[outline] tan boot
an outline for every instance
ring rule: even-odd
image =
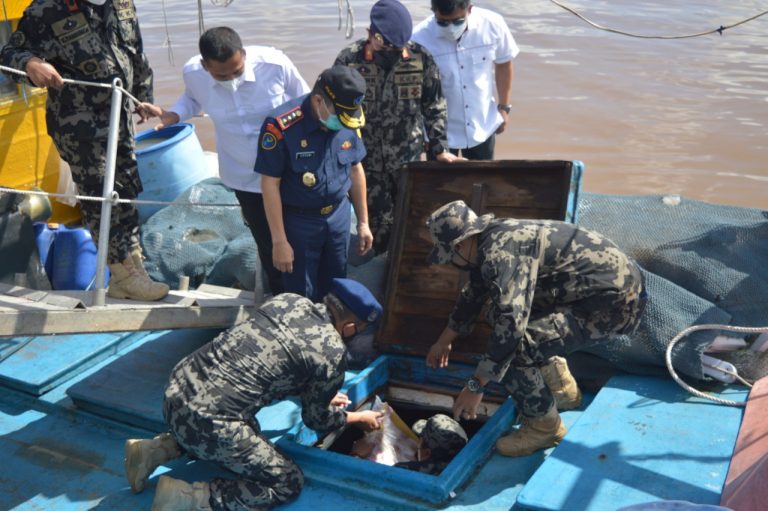
[[[557,356],[549,359],[549,363],[540,368],[543,378],[553,395],[557,406],[557,410],[568,410],[580,408],[582,400],[582,395],[575,380],[569,370],[566,359]]]
[[[211,511],[209,483],[198,482],[191,484],[165,476],[161,476],[158,485],[151,510],[154,511]]]
[[[111,273],[108,290],[108,295],[114,298],[123,298],[147,301],[155,301],[163,298],[169,293],[169,287],[165,284],[152,281],[145,273],[142,265],[140,271],[135,264],[132,257],[128,257],[121,263],[115,263],[108,265]]]
[[[150,278],[144,266],[144,257],[142,251],[140,247],[135,247],[132,251],[130,255],[133,262],[134,266],[143,277]]]
[[[520,428],[508,435],[499,438],[496,443],[497,451],[504,456],[517,457],[529,455],[538,450],[556,446],[564,437],[567,431],[556,409],[553,407],[547,414],[541,417],[524,417]]]
[[[142,439],[128,439],[125,444],[125,471],[126,477],[134,493],[138,493],[144,490],[148,478],[158,466],[182,455],[182,451],[172,435],[164,433],[148,440]]]

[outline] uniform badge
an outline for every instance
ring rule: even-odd
[[[84,74],[91,75],[95,74],[99,69],[99,62],[94,58],[81,62],[78,66],[79,68]]]
[[[265,133],[262,137],[261,148],[265,150],[270,150],[274,149],[277,145],[277,140],[275,136],[271,133]]]
[[[302,181],[304,185],[308,187],[312,187],[316,185],[317,180],[314,174],[310,172],[305,172],[302,176]]]
[[[347,150],[351,148],[352,146],[352,142],[348,140],[345,140],[341,145],[341,149],[343,150]]]
[[[11,36],[9,42],[10,45],[15,46],[21,46],[25,43],[26,39],[24,34],[19,31],[15,31]]]
[[[306,139],[302,139],[300,142],[300,146],[303,148],[306,148],[308,145],[308,141]]]

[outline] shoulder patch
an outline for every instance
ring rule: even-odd
[[[283,135],[279,128],[272,123],[270,122],[265,125],[265,128],[266,132],[273,134],[276,138],[277,140],[281,140],[283,139]]]
[[[284,130],[296,123],[303,118],[304,114],[299,105],[287,112],[276,117],[276,120],[281,130]]]
[[[11,46],[19,47],[23,46],[26,40],[24,33],[20,31],[15,31],[11,36],[9,42]]]
[[[261,141],[260,145],[262,149],[267,150],[271,150],[277,147],[277,138],[272,133],[268,132],[262,135]]]

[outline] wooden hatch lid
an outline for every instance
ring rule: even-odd
[[[471,161],[446,164],[435,162],[414,162],[403,167],[400,178],[393,233],[390,242],[384,317],[376,339],[377,348],[382,352],[415,355],[425,355],[444,327],[467,276],[450,265],[428,265],[426,259],[433,246],[425,224],[427,217],[438,207],[455,200],[463,200],[479,215],[491,212],[498,218],[530,218],[575,221],[575,206],[577,202],[583,167],[580,162],[562,161],[508,161]],[[472,362],[485,352],[486,340],[490,332],[483,311],[472,335],[456,342],[451,355],[452,360]]]

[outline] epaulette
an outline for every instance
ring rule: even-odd
[[[297,106],[285,113],[277,116],[275,118],[281,130],[284,130],[296,123],[304,117],[303,113],[300,106]]]

